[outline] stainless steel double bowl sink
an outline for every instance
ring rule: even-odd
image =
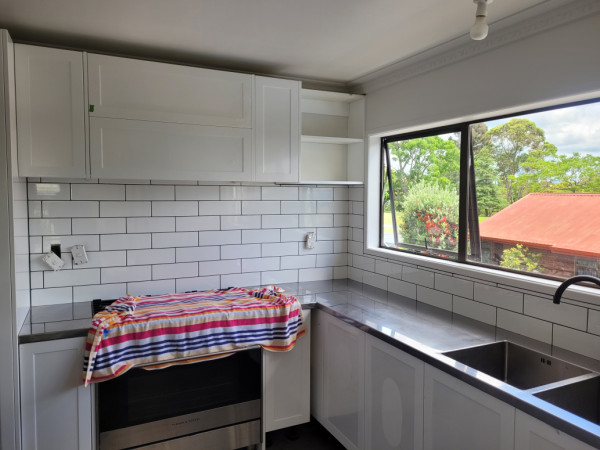
[[[442,354],[452,359],[514,387],[527,392],[539,398],[596,424],[600,424],[600,374],[591,371],[549,355],[535,351],[508,341],[501,341],[492,343],[445,352]]]

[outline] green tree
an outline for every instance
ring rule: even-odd
[[[475,157],[475,171],[477,198],[478,214],[489,217],[507,206],[506,200],[502,195],[502,191],[498,185],[498,171],[497,171],[491,148],[488,146],[479,150]]]
[[[458,207],[459,199],[455,189],[421,181],[413,185],[408,192],[402,203],[402,225],[400,226],[403,242],[431,248],[456,251],[458,243]]]
[[[496,165],[500,182],[505,186],[507,203],[510,204],[522,197],[527,186],[523,183],[515,185],[523,164],[527,159],[530,153],[542,149],[545,143],[545,132],[532,121],[522,118],[515,118],[504,124],[495,127],[487,132],[492,152]]]
[[[503,252],[500,264],[503,267],[515,270],[530,272],[537,272],[541,269],[539,263],[542,255],[538,253],[532,253],[529,248],[526,247],[521,244],[517,244],[514,248],[506,249]]]

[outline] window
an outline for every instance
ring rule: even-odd
[[[600,264],[600,102],[585,102],[520,114],[412,133],[381,138],[380,197],[380,218],[379,247],[501,269],[558,278],[566,278],[577,274],[596,273]]]

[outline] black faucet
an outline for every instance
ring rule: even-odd
[[[600,286],[600,278],[595,277],[586,275],[578,275],[580,276],[575,276],[568,279],[563,282],[557,289],[554,295],[553,300],[554,304],[559,304],[561,299],[562,295],[569,285],[579,282],[591,282],[596,284]]]

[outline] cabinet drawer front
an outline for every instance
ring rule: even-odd
[[[252,75],[226,72],[169,64],[90,54],[88,58],[89,92],[90,116],[147,120],[166,122],[251,128]]]
[[[17,44],[15,48],[15,70],[17,111],[18,159],[20,176],[32,176],[85,178],[86,174],[85,109],[84,89],[83,54],[78,52]]]
[[[252,177],[252,159],[251,148],[252,134],[250,129],[217,127],[102,118],[91,117],[90,122],[90,147],[92,176],[96,178],[184,180],[223,181],[250,181]]]

